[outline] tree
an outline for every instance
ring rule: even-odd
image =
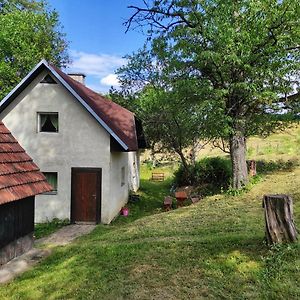
[[[152,62],[152,57],[146,49],[142,49],[135,54],[126,56],[128,64],[118,70],[119,79],[121,83],[121,91],[113,90],[110,91],[110,98],[122,105],[135,112],[138,118],[142,120],[143,126],[147,141],[152,153],[159,152],[168,152],[175,153],[179,156],[185,170],[189,174],[190,170],[189,165],[194,162],[196,153],[183,151],[188,147],[200,149],[199,139],[205,140],[204,131],[207,125],[203,123],[204,118],[201,106],[203,103],[189,101],[189,106],[186,105],[186,101],[191,100],[191,89],[187,89],[183,81],[178,81],[171,86],[165,81],[161,80],[161,71],[166,67],[166,63],[158,60]],[[189,178],[193,178],[191,173]]]
[[[65,40],[65,35],[60,32],[60,30],[57,11],[50,11],[45,2],[25,0],[12,0],[8,1],[0,1],[0,100],[28,73],[30,69],[43,58],[60,67],[65,66],[69,59],[67,52],[67,43]]]
[[[238,189],[247,183],[248,178],[246,160],[246,140],[248,136],[255,134],[262,134],[266,135],[285,124],[273,114],[281,108],[278,104],[280,94],[290,93],[294,84],[298,85],[298,76],[300,61],[299,51],[300,47],[300,8],[298,0],[242,0],[238,1],[230,0],[161,0],[145,1],[143,7],[129,6],[134,12],[126,24],[128,30],[134,26],[140,26],[147,29],[148,39],[150,43],[150,50],[153,60],[166,61],[168,66],[162,69],[161,79],[167,81],[171,84],[182,80],[193,90],[193,101],[197,98],[199,102],[205,103],[209,109],[206,117],[207,123],[213,124],[213,130],[208,130],[213,138],[223,137],[229,144],[233,173],[233,187]],[[211,108],[222,111],[215,113]],[[189,99],[185,105],[189,106]]]

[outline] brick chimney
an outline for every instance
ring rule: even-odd
[[[86,75],[82,73],[68,73],[69,76],[73,79],[83,84],[84,86],[85,84],[85,79]]]

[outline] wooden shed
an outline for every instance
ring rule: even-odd
[[[0,265],[3,264],[29,250],[33,244],[34,218],[34,201],[35,195],[42,193],[51,191],[52,187],[48,184],[44,175],[40,172],[38,167],[19,144],[2,122],[0,122]]]

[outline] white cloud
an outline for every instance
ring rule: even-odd
[[[113,73],[118,68],[125,64],[126,60],[120,56],[107,54],[99,54],[89,53],[73,50],[71,50],[71,56],[73,61],[70,66],[71,72],[79,72],[83,73],[87,75],[97,76],[99,78],[103,78],[103,79]]]
[[[110,74],[104,77],[100,80],[100,83],[107,86],[115,86],[115,87],[120,85],[119,81],[116,74]]]

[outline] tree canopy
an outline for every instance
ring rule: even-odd
[[[47,59],[57,66],[64,66],[69,60],[67,52],[67,43],[64,35],[61,31],[57,11],[50,10],[46,2],[33,0],[2,0],[0,3],[0,100],[28,73],[31,68],[43,58]]]
[[[187,147],[192,146],[192,149],[200,147],[199,140],[205,140],[204,130],[208,127],[201,122],[204,118],[199,115],[204,112],[201,108],[203,103],[196,102],[192,103],[188,94],[183,93],[184,86],[183,82],[176,82],[179,84],[170,88],[166,82],[161,79],[161,72],[164,63],[157,60],[153,63],[152,58],[146,49],[142,49],[136,53],[127,56],[128,64],[118,70],[119,78],[122,87],[122,91],[110,90],[110,96],[113,100],[135,112],[138,118],[142,120],[145,134],[152,153],[159,152],[175,153],[179,156],[182,163],[187,172],[189,163],[193,161],[194,155],[194,151],[186,152]],[[189,107],[185,104],[189,101]]]
[[[246,137],[255,134],[268,134],[285,124],[276,116],[281,107],[279,102],[282,95],[292,93],[294,86],[299,87],[300,45],[300,8],[298,0],[243,0],[239,1],[225,0],[157,0],[153,1],[143,1],[144,5],[140,7],[132,6],[133,14],[126,24],[128,29],[141,26],[148,33],[148,49],[153,61],[163,62],[159,75],[160,79],[170,91],[183,82],[186,89],[179,90],[186,92],[186,106],[196,102],[205,104],[202,108],[207,110],[205,117],[206,122],[213,125],[213,130],[206,130],[212,138],[224,138],[229,144],[233,170],[233,188],[239,188],[248,182],[246,159]]]

